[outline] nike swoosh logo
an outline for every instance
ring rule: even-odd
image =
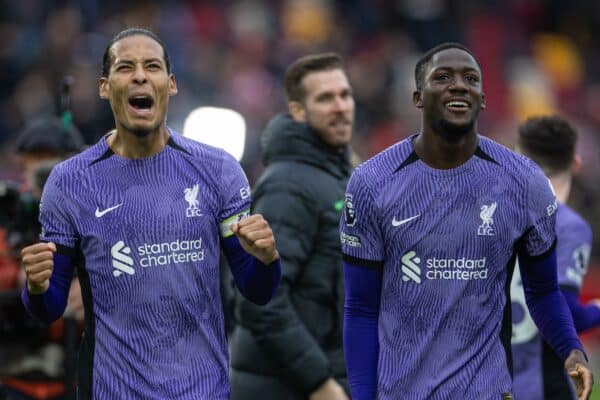
[[[419,214],[402,220],[396,220],[396,219],[395,215],[392,220],[392,226],[396,227],[402,225],[415,219],[419,217],[421,215]]]
[[[121,203],[103,210],[102,211],[97,208],[95,212],[95,217],[98,218],[99,218],[112,211],[116,209],[122,205],[124,203]]]

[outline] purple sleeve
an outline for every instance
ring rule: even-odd
[[[222,224],[222,231],[228,229],[223,228],[223,224],[233,222],[239,214],[250,209],[251,195],[249,184],[246,175],[238,162],[233,157],[228,154],[224,154],[222,169],[222,182],[221,186],[223,203],[219,217]]]
[[[556,234],[556,213],[558,205],[555,196],[554,191],[549,180],[544,176],[542,171],[533,163],[531,169],[528,175],[528,181],[525,206],[527,214],[527,224],[525,233],[521,239],[522,252],[530,256],[537,256],[546,253],[551,246],[555,242]]]
[[[351,176],[346,190],[344,211],[341,217],[339,226],[342,254],[362,260],[368,263],[385,259],[384,244],[384,236],[380,222],[380,211],[376,199],[376,191],[370,186],[368,177],[363,176],[359,167]],[[364,265],[362,261],[356,265]]]
[[[378,333],[378,321],[383,271],[381,267],[375,268],[371,266],[359,266],[345,256],[344,265],[345,288],[346,292],[344,313],[343,343],[348,379],[353,400],[375,400],[377,389],[377,373],[379,346]]]
[[[590,328],[600,325],[600,308],[597,306],[592,304],[586,305],[581,304],[577,292],[573,290],[569,290],[568,288],[561,288],[564,297],[570,309],[577,332],[582,332]]]
[[[222,240],[222,247],[232,272],[237,287],[242,294],[249,300],[257,304],[262,305],[268,303],[273,296],[281,278],[281,266],[279,258],[268,266],[262,263],[243,249],[236,236],[230,236]]]
[[[544,338],[560,358],[564,361],[572,350],[578,349],[584,352],[582,345],[577,336],[570,310],[558,286],[556,262],[556,253],[553,246],[547,253],[534,257],[530,257],[525,254],[519,254],[519,262],[522,281],[528,308],[535,323]]]
[[[557,236],[557,250],[558,278],[560,287],[570,287],[576,294],[580,291],[588,271],[593,238],[591,226],[576,213],[564,204],[560,204],[557,214],[556,228]]]
[[[34,317],[46,323],[50,323],[61,317],[66,307],[70,285],[73,278],[73,264],[71,258],[56,251],[54,255],[54,266],[48,290],[44,294],[35,295],[31,295],[25,287],[22,292],[22,301],[27,311]]]
[[[75,223],[74,216],[77,215],[71,208],[72,198],[73,196],[63,190],[61,183],[61,178],[64,174],[60,164],[53,168],[44,187],[40,205],[39,221],[41,225],[40,241],[54,242],[58,246],[62,246],[66,249],[76,249],[79,245],[79,234]]]
[[[231,225],[235,222],[247,217],[250,213],[251,194],[247,179],[239,163],[229,155],[225,153],[222,171],[224,204],[220,216],[221,222],[220,226],[222,242],[222,247],[233,275],[238,290],[249,300],[260,305],[268,303],[273,296],[281,277],[281,265],[279,259],[269,265],[265,265],[245,251],[231,230]]]

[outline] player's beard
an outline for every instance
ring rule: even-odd
[[[160,125],[159,123],[158,125],[149,127],[145,127],[133,126],[128,127],[128,130],[134,135],[139,138],[144,138],[148,136],[153,132],[157,131],[159,129]]]
[[[147,137],[151,132],[152,131],[148,129],[144,129],[137,128],[133,129],[131,131],[136,137],[141,138]]]
[[[479,111],[477,110],[467,122],[460,124],[452,123],[440,115],[439,117],[434,119],[431,126],[434,132],[437,132],[449,142],[456,142],[475,131],[476,122]]]
[[[473,131],[475,123],[474,120],[471,120],[465,124],[455,124],[448,121],[442,118],[439,122],[439,132],[449,140],[452,141],[457,140]]]

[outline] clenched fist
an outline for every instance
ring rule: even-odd
[[[279,255],[276,248],[274,235],[269,225],[261,214],[255,214],[234,223],[231,228],[233,233],[237,236],[242,246],[246,252],[252,255],[266,265],[270,264],[279,258]]]
[[[54,265],[53,258],[56,251],[56,245],[50,242],[48,243],[43,242],[28,246],[22,249],[21,253],[22,257],[22,262],[26,275],[27,289],[29,293],[34,295],[45,293],[49,287],[49,281],[52,274]]]

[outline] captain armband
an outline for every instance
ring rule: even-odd
[[[221,222],[220,226],[221,238],[225,238],[229,237],[233,235],[231,228],[232,224],[245,218],[250,215],[250,209],[247,209],[239,213],[233,215]]]

